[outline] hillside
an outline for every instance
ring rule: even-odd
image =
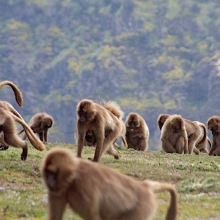
[[[157,149],[159,142],[159,131],[156,124],[156,119],[160,113],[177,113],[188,119],[197,120],[206,123],[207,119],[214,115],[220,115],[219,104],[219,70],[220,58],[219,34],[220,19],[219,15],[220,5],[216,0],[209,1],[135,0],[99,0],[44,0],[11,0],[9,1],[0,1],[0,80],[8,79],[16,83],[23,93],[24,99],[24,105],[22,109],[18,108],[14,101],[14,97],[9,88],[2,89],[0,93],[0,99],[10,101],[27,121],[34,114],[44,110],[55,118],[55,125],[49,136],[50,141],[74,143],[73,135],[76,119],[76,105],[81,99],[86,98],[97,100],[116,100],[126,115],[131,111],[136,111],[144,117],[150,128],[150,149]]]
[[[199,156],[193,155],[168,154],[161,151],[149,151],[141,152],[130,149],[126,150],[119,148],[118,151],[120,156],[120,160],[114,160],[112,156],[108,155],[103,155],[99,164],[109,167],[138,180],[149,179],[164,182],[169,182],[175,185],[178,192],[178,220],[218,220],[220,215],[219,202],[220,192],[219,194],[220,162],[220,157],[212,157],[202,154]],[[68,148],[76,155],[76,148],[73,144],[49,143],[46,147],[46,151],[41,152],[37,151],[33,147],[29,147],[29,154],[26,161],[20,161],[20,150],[11,147],[6,151],[2,151],[0,155],[0,169],[1,173],[0,184],[0,220],[26,219],[37,220],[43,220],[47,219],[47,192],[45,187],[42,182],[39,167],[43,157],[49,149],[57,147]],[[164,220],[170,198],[169,192],[158,193],[158,210],[154,220]],[[71,212],[68,206],[64,218],[66,220],[79,220],[81,219]],[[94,152],[94,147],[85,147],[83,153],[83,158],[93,157]]]

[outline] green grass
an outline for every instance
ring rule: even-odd
[[[102,156],[100,163],[112,168],[133,178],[142,180],[146,178],[161,181],[166,181],[175,185],[178,191],[178,201],[179,207],[178,220],[198,220],[219,219],[220,213],[220,180],[220,157],[212,157],[205,154],[195,155],[187,155],[167,154],[161,151],[149,151],[143,152],[127,149],[119,148],[120,160],[114,160],[112,156],[106,154]],[[76,154],[76,148],[74,144],[54,143],[50,143],[46,145],[47,151],[41,152],[37,151],[31,145],[29,148],[29,153],[26,161],[20,161],[21,150],[10,147],[7,151],[0,151],[0,220],[29,219],[47,219],[47,193],[39,173],[39,168],[42,158],[49,149],[56,147],[69,148]],[[155,219],[160,220],[165,218],[165,214],[170,200],[169,193],[160,193],[158,196],[158,210]],[[94,151],[94,147],[85,147],[82,154],[84,158],[93,157]],[[79,220],[81,219],[73,214],[71,210],[67,208],[64,219]]]

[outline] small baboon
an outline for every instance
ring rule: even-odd
[[[30,120],[29,125],[33,132],[38,134],[40,139],[43,143],[47,143],[48,141],[48,130],[53,126],[54,122],[53,117],[49,115],[48,114],[43,112],[44,113],[38,113],[33,116]],[[24,141],[26,138],[26,134],[24,134],[23,139]],[[20,134],[25,130],[22,130],[18,133]]]
[[[67,205],[84,220],[149,220],[154,216],[157,208],[156,193],[165,191],[169,191],[171,196],[171,201],[166,216],[166,220],[175,220],[177,217],[177,193],[174,186],[169,183],[163,183],[149,180],[139,181],[127,176],[107,167],[79,158],[73,156],[72,152],[66,149],[58,148],[49,151],[44,158],[40,168],[42,177],[48,191],[48,198],[49,220],[60,220],[63,218],[63,214]]]
[[[0,142],[2,146],[2,147],[6,147],[11,146],[17,148],[22,148],[22,152],[21,157],[22,160],[26,160],[27,155],[28,151],[28,147],[27,142],[19,138],[18,134],[17,136],[17,131],[15,122],[16,122],[20,123],[23,127],[31,143],[37,150],[41,151],[45,149],[43,143],[40,141],[38,139],[26,123],[22,120],[9,111],[6,110],[0,107]]]
[[[143,151],[148,149],[149,131],[149,129],[143,117],[142,118],[139,114],[131,112],[127,117],[125,121],[126,131],[126,139],[128,146],[128,148],[132,148],[136,150],[141,150]]]
[[[81,158],[81,153],[84,145],[85,139],[86,134],[88,130],[92,130],[94,132],[95,148],[95,152],[93,160],[94,161],[98,162],[100,158],[105,151],[110,154],[114,156],[115,160],[119,158],[118,152],[114,148],[114,144],[117,138],[120,137],[123,129],[122,125],[121,120],[123,113],[118,105],[114,102],[108,102],[103,106],[99,104],[92,101],[93,100],[84,99],[78,103],[76,111],[78,116],[75,135],[76,139],[77,147],[77,156]],[[108,134],[106,136],[106,130]]]
[[[206,141],[206,137],[207,133],[206,128],[202,123],[199,125],[196,122],[189,120],[183,118],[185,126],[187,132],[188,142],[188,146],[189,152],[191,155],[193,151],[195,154],[199,154],[199,150],[196,147],[196,143],[197,145],[205,142]],[[162,127],[165,122],[171,115],[166,114],[162,114],[158,117],[157,121],[159,129],[161,130]],[[202,139],[198,142],[199,139],[201,134],[201,130],[200,127],[202,127],[204,131],[204,135]]]
[[[209,118],[207,122],[207,127],[212,133],[212,137],[211,148],[209,152],[209,155],[213,155],[220,156],[220,117],[216,116],[213,116]]]
[[[188,141],[186,129],[185,124],[183,118],[179,115],[172,115],[167,118],[162,127],[161,134],[162,149],[166,152],[169,153],[177,153],[181,154],[188,153]]]

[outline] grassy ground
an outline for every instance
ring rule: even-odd
[[[183,155],[169,154],[159,151],[152,151],[142,152],[131,150],[126,150],[122,148],[118,149],[120,156],[120,160],[114,160],[112,156],[104,155],[101,159],[100,163],[119,171],[136,179],[143,179],[147,178],[155,180],[172,182],[178,190],[179,202],[179,207],[178,220],[215,220],[220,219],[220,157],[212,157],[205,154],[195,155]],[[46,190],[42,182],[39,171],[39,166],[43,157],[46,152],[40,152],[34,149],[30,145],[28,157],[26,161],[20,161],[20,149],[10,148],[6,151],[0,152],[0,220],[29,219],[47,219],[47,195]],[[158,211],[155,220],[164,219],[167,208],[170,198],[168,193],[160,193],[158,196]],[[47,150],[56,147],[70,148],[76,154],[76,147],[70,144],[56,143],[51,143],[46,146]],[[92,157],[94,153],[94,148],[90,147],[85,147],[83,153],[84,158]],[[80,218],[73,214],[68,207],[65,213],[64,219],[68,219],[80,220]]]

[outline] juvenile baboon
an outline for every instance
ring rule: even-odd
[[[93,130],[96,142],[95,145],[95,152],[93,160],[97,162],[105,151],[110,154],[114,156],[115,160],[119,158],[118,152],[115,150],[113,145],[116,140],[121,135],[122,129],[123,131],[121,120],[123,113],[118,105],[114,102],[108,102],[103,106],[92,101],[93,100],[84,99],[78,103],[76,111],[78,116],[75,135],[76,139],[77,147],[77,156],[81,158],[81,153],[83,148],[86,134],[88,130]],[[107,130],[108,135],[105,137]]]
[[[125,121],[126,129],[126,139],[128,146],[128,148],[132,148],[136,150],[140,150],[144,151],[144,150],[148,149],[149,131],[148,127],[144,119],[139,114],[131,112],[127,117]]]
[[[185,119],[183,119],[184,121],[185,127],[187,132],[188,142],[188,146],[189,152],[191,155],[193,151],[195,154],[199,154],[199,150],[196,148],[196,144],[200,144],[205,142],[206,140],[207,133],[206,128],[202,123],[199,126],[196,122]],[[157,121],[159,129],[160,129],[164,126],[163,125],[165,122],[171,115],[166,114],[162,114],[158,117]],[[201,132],[200,127],[202,127],[204,131],[204,135],[202,139],[198,142],[199,137],[200,139]]]
[[[40,139],[43,143],[47,143],[48,141],[48,130],[53,126],[54,122],[53,117],[49,115],[48,114],[43,112],[44,113],[38,113],[33,116],[30,120],[29,125],[33,132],[38,134]],[[22,139],[24,140],[26,139],[26,135],[25,133]],[[18,133],[20,134],[25,130],[22,130]]]
[[[220,156],[220,117],[216,116],[213,116],[209,118],[207,122],[207,127],[212,133],[212,137],[211,148],[209,152],[209,155],[215,155]]]
[[[48,191],[49,220],[61,220],[67,204],[70,205],[71,209],[80,216],[83,220],[148,220],[152,218],[156,211],[157,204],[156,197],[156,193],[168,190],[171,195],[171,201],[166,216],[166,220],[175,220],[177,217],[177,193],[174,186],[169,183],[163,183],[149,180],[139,181],[118,172],[114,170],[92,162],[75,157],[73,155],[69,150],[58,148],[49,151],[44,158],[40,168],[42,177]]]
[[[166,152],[169,153],[177,153],[181,154],[188,153],[188,141],[186,129],[185,124],[183,118],[179,115],[172,115],[167,118],[162,127],[161,134],[162,149]]]
[[[16,101],[19,106],[22,106],[23,104],[23,97],[21,92],[15,84],[10,81],[6,80],[1,82],[0,83],[0,90],[3,86],[8,85],[12,88],[12,89],[14,93]]]
[[[201,152],[208,153],[207,146],[208,143],[211,148],[211,143],[209,138],[207,134],[206,126],[202,123],[198,121],[194,121],[203,129],[203,133],[202,130],[199,138],[197,141],[196,146],[196,148]],[[204,137],[205,134],[206,136],[206,140],[204,142],[200,143],[200,142]],[[205,133],[204,131],[205,129]]]
[[[26,123],[22,120],[10,112],[0,107],[0,142],[2,146],[2,147],[6,147],[11,146],[17,148],[22,148],[22,152],[21,157],[22,160],[26,160],[27,155],[28,151],[28,147],[27,142],[22,140],[18,137],[17,132],[15,121],[21,124],[23,127],[31,143],[37,150],[41,151],[45,149],[43,144],[35,135]]]

